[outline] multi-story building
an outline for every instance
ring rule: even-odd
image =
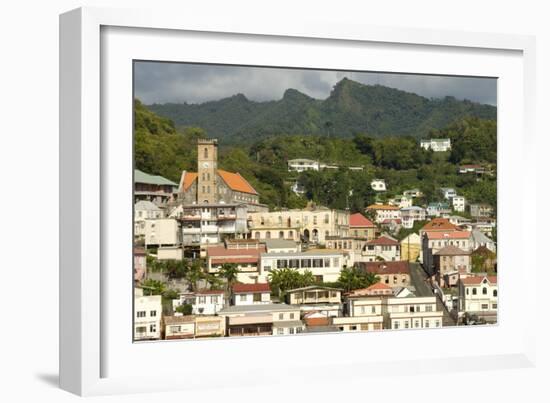
[[[295,171],[296,172],[301,172],[305,171],[312,170],[318,171],[320,169],[320,165],[319,161],[315,160],[308,159],[302,158],[297,159],[292,159],[287,162],[289,172]]]
[[[149,201],[160,207],[165,207],[174,200],[177,192],[177,184],[161,176],[148,174],[137,169],[134,169],[134,203],[144,200],[145,201]]]
[[[451,140],[448,138],[444,138],[440,139],[424,139],[420,141],[420,146],[426,150],[432,150],[435,152],[445,152],[450,150],[451,148]]]
[[[366,210],[375,213],[375,222],[380,223],[387,219],[401,219],[401,213],[399,207],[395,206],[379,204],[375,204],[368,206]]]
[[[364,238],[367,240],[373,240],[376,236],[376,225],[373,223],[361,213],[350,214],[349,221],[349,235],[353,237],[360,238]]]
[[[416,206],[409,206],[411,207],[401,208],[400,212],[401,218],[401,222],[403,227],[408,229],[413,228],[415,221],[425,221],[427,216],[426,215],[426,211],[424,208]]]
[[[226,240],[223,245],[213,246],[206,247],[207,272],[217,274],[224,264],[232,264],[236,265],[238,271],[237,280],[242,283],[249,283],[266,282],[266,277],[260,266],[260,258],[261,254],[266,252],[266,248],[265,244],[253,239],[248,240]]]
[[[484,203],[473,203],[475,204],[470,204],[470,213],[472,217],[477,218],[488,218],[492,217],[494,211],[492,207],[488,204]]]
[[[464,212],[465,211],[466,201],[465,197],[456,195],[452,197],[452,202],[453,210],[460,212]]]
[[[180,294],[179,298],[172,301],[174,310],[179,306],[187,304],[192,306],[192,313],[195,315],[215,315],[225,307],[225,293],[221,290],[198,290],[198,291]]]
[[[434,266],[434,254],[446,246],[455,246],[465,251],[470,252],[472,251],[472,241],[471,232],[467,231],[425,231],[422,240],[422,256],[424,267],[430,274],[435,274],[433,270]]]
[[[329,209],[324,207],[315,207],[301,210],[295,209],[282,211],[266,212],[254,212],[248,214],[249,226],[252,238],[259,239],[286,239],[311,243],[324,244],[327,236],[349,236],[349,212],[342,210]]]
[[[436,296],[417,297],[412,293],[404,293],[402,297],[395,297],[387,298],[383,306],[384,310],[384,329],[390,329],[431,328],[439,328],[443,326],[443,311],[437,311],[437,305]]]
[[[242,305],[265,304],[271,304],[271,289],[269,283],[258,283],[248,284],[238,283],[233,285],[232,290],[232,305]]]
[[[496,276],[485,276],[472,276],[460,279],[459,283],[460,293],[460,310],[471,315],[482,317],[489,322],[496,322],[498,307],[498,285]]]
[[[297,270],[302,273],[307,270],[311,272],[318,281],[329,282],[337,281],[344,263],[344,255],[342,252],[325,249],[311,249],[307,251],[294,253],[261,253],[261,275],[267,275],[272,271],[278,269],[288,268]]]
[[[247,223],[247,204],[204,204],[202,205],[190,205],[182,206],[177,218],[181,224],[182,242],[185,247],[196,247],[201,249],[204,256],[206,246],[220,244],[225,238],[245,238],[248,232]]]
[[[154,203],[146,200],[141,200],[136,202],[134,206],[134,237],[137,239],[143,239],[145,235],[145,220],[150,219],[159,219],[164,217],[164,211]]]
[[[251,305],[239,305],[227,307],[218,314],[226,320],[227,333],[228,337],[243,336],[286,335],[300,333],[305,329],[305,325],[300,319],[300,311],[299,307],[283,304],[255,304]]]
[[[373,274],[380,278],[380,283],[393,287],[407,287],[411,284],[409,262],[405,261],[397,261],[391,262],[362,262],[356,263],[356,267],[368,273]]]
[[[400,209],[407,208],[411,207],[413,203],[413,198],[409,196],[401,195],[389,200],[388,204],[393,205],[399,207]]]
[[[143,290],[139,288],[134,288],[134,340],[138,341],[143,340],[156,340],[161,338],[161,324],[162,308],[161,295],[155,295],[147,296],[143,295]]]
[[[471,267],[470,252],[461,249],[453,245],[449,245],[442,248],[433,254],[435,270],[435,280],[439,285],[441,287],[450,287],[456,285],[460,276],[465,274],[471,272]]]
[[[278,239],[266,239],[261,242],[264,243],[266,248],[266,252],[271,253],[292,253],[301,251],[301,243],[292,240]]]
[[[332,319],[332,324],[338,327],[340,331],[352,332],[355,331],[364,331],[381,330],[383,327],[383,309],[384,297],[393,296],[392,288],[381,283],[376,283],[367,288],[354,290],[345,296],[344,307],[345,316]]]
[[[177,220],[170,218],[162,218],[158,219],[151,219],[145,220],[145,245],[166,246],[170,246],[179,245],[181,242],[181,234]]]
[[[395,261],[400,260],[400,244],[397,240],[386,235],[382,235],[381,237],[367,242],[362,252],[362,260],[365,261],[373,262],[380,259],[387,261]]]
[[[429,203],[426,210],[427,211],[427,215],[431,217],[441,217],[446,215],[450,215],[452,211],[449,204],[445,202],[432,202],[434,203]]]

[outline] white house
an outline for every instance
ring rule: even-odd
[[[162,308],[161,295],[145,296],[144,297],[142,289],[135,288],[134,295],[134,340],[156,340],[161,338],[161,324]]]
[[[380,223],[388,219],[401,219],[401,213],[399,207],[390,205],[376,204],[371,205],[365,210],[370,211],[375,213],[375,222]]]
[[[413,189],[405,190],[403,193],[404,196],[415,198],[422,197],[423,195],[423,193],[418,189],[417,188]]]
[[[342,302],[341,304],[342,289],[335,288],[317,285],[312,285],[305,287],[289,290],[285,294],[286,302],[292,305],[299,306],[302,313],[306,313],[317,312],[322,314],[326,317],[342,316]]]
[[[439,328],[443,326],[443,311],[437,311],[436,296],[418,297],[410,292],[400,293],[401,297],[389,298],[385,300],[384,311],[385,323],[384,328],[389,329],[430,328]]]
[[[464,212],[465,210],[466,200],[464,196],[458,196],[458,195],[452,197],[452,205],[454,210],[460,212]]]
[[[233,285],[233,298],[232,296],[233,305],[241,305],[264,304],[271,304],[271,289],[269,283],[260,283],[248,284],[238,283]]]
[[[370,184],[372,189],[376,191],[386,191],[386,184],[384,179],[373,179]]]
[[[288,171],[290,172],[292,171],[301,172],[309,170],[313,170],[317,171],[320,169],[320,165],[319,161],[300,158],[302,159],[296,159],[288,160],[287,165],[288,163]]]
[[[413,198],[408,196],[402,195],[389,200],[388,204],[392,205],[397,206],[402,209],[411,207],[412,205]]]
[[[476,315],[482,317],[491,322],[496,321],[496,317],[498,309],[498,285],[496,276],[470,276],[472,277],[460,278],[459,285],[460,289],[459,293],[461,300],[461,311]]]
[[[297,270],[302,273],[307,270],[312,272],[316,279],[320,281],[327,282],[337,281],[344,263],[344,256],[343,252],[326,249],[311,249],[304,252],[282,253],[261,253],[261,266],[262,274],[267,276],[269,272],[278,269],[288,268]]]
[[[426,211],[424,208],[416,206],[409,206],[411,207],[401,208],[400,213],[403,227],[408,229],[413,228],[415,221],[422,221],[426,220],[427,214],[426,216]]]
[[[446,200],[450,200],[454,197],[457,196],[456,190],[453,188],[442,187],[440,190],[443,196]]]
[[[432,150],[435,152],[445,152],[451,149],[451,141],[448,137],[443,139],[424,139],[420,141],[420,146],[426,150]]]
[[[188,304],[192,306],[192,313],[196,315],[214,315],[224,308],[225,304],[225,298],[224,291],[220,290],[201,290],[196,292],[186,293],[182,293],[179,298],[172,301],[174,310],[181,305]]]
[[[367,242],[362,252],[362,260],[364,261],[373,262],[380,259],[388,261],[395,261],[400,260],[400,243],[395,239],[386,235],[382,235],[381,237]]]

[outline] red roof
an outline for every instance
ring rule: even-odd
[[[246,293],[265,292],[269,292],[271,291],[269,283],[258,283],[248,284],[238,283],[233,285],[233,292],[236,293]]]
[[[394,293],[391,287],[385,284],[378,282],[366,288],[359,289],[355,290],[348,294],[348,297],[353,297],[374,296],[389,295]]]
[[[430,231],[426,233],[427,237],[431,240],[458,239],[465,239],[470,238],[471,234],[469,231],[458,231],[442,232],[438,232]]]
[[[367,242],[366,244],[369,245],[384,245],[382,246],[391,245],[389,246],[395,245],[399,245],[399,242],[384,235],[380,237]]]
[[[368,219],[363,215],[360,213],[355,213],[350,216],[349,222],[349,226],[352,227],[375,227],[375,225]]]
[[[460,280],[466,285],[480,285],[484,278],[486,278],[492,284],[497,284],[497,276],[470,276],[472,277],[467,277]]]
[[[422,227],[423,232],[424,231],[441,231],[458,230],[459,228],[455,225],[451,223],[448,219],[442,218],[434,218],[429,222]]]
[[[380,274],[410,274],[409,263],[406,261],[384,261],[380,262],[359,262],[357,266],[365,270],[369,273]]]

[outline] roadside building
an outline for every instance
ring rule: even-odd
[[[342,289],[315,285],[310,286],[288,290],[285,294],[285,299],[288,304],[300,307],[300,312],[316,312],[320,313],[326,317],[341,316],[342,314]]]
[[[496,276],[488,276],[480,275],[461,278],[459,284],[460,290],[459,294],[461,298],[461,311],[482,318],[491,323],[495,323],[497,319],[498,303],[498,285]]]
[[[471,265],[470,252],[461,249],[453,245],[449,245],[442,248],[434,253],[435,280],[440,287],[451,287],[456,285],[460,276],[471,272]]]
[[[225,318],[220,316],[206,315],[195,316],[195,338],[208,337],[221,337],[225,336],[226,332],[225,322]]]
[[[349,234],[354,237],[363,238],[370,240],[374,239],[376,235],[376,225],[362,214],[360,213],[356,213],[349,216]]]
[[[434,266],[434,254],[447,246],[454,246],[468,252],[472,252],[472,241],[471,232],[467,231],[458,231],[426,231],[422,239],[422,256],[424,268],[430,273],[434,274],[433,270]]]
[[[180,339],[187,339],[195,337],[195,315],[185,315],[180,316],[163,316],[163,332],[165,340]]]
[[[225,294],[223,290],[197,290],[199,291],[191,292],[181,293],[178,299],[173,300],[172,302],[174,310],[181,305],[192,305],[192,314],[197,315],[215,315],[225,307]]]
[[[392,262],[389,261],[385,262],[360,262],[356,264],[359,269],[377,276],[380,283],[392,287],[407,287],[411,284],[411,280],[409,264],[407,261],[394,261]]]

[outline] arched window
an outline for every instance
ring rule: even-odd
[[[475,295],[477,295],[477,288],[473,288],[472,290],[472,294]]]
[[[497,297],[497,290],[493,290],[493,296],[496,297]]]
[[[288,234],[289,238],[292,239],[294,238],[293,231],[289,231]]]
[[[482,293],[483,295],[487,295],[487,288],[485,287],[482,288]]]
[[[204,150],[204,158],[208,158],[208,148],[205,147]]]
[[[284,232],[282,231],[279,232],[279,237],[280,239],[284,239]]]

